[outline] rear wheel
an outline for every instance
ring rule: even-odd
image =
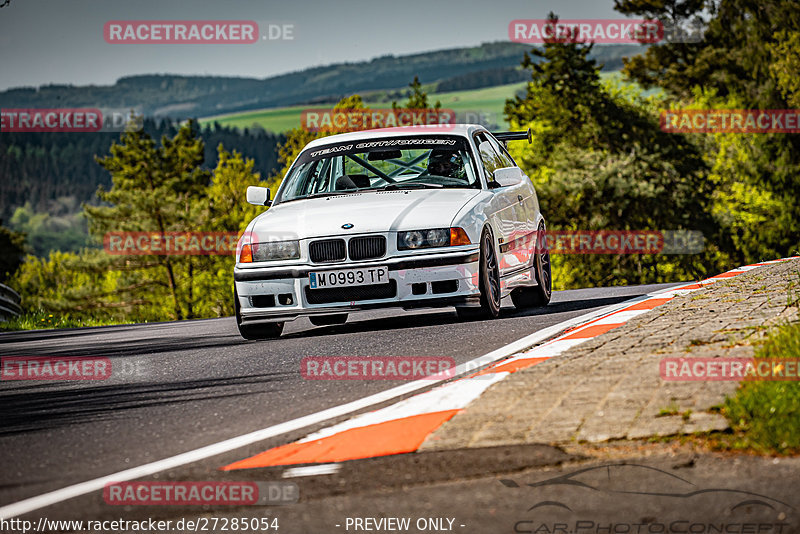
[[[241,317],[239,299],[235,291],[234,295],[236,323],[240,334],[244,339],[251,340],[256,340],[273,339],[278,338],[281,334],[284,326],[284,322],[271,323],[253,324],[243,325]]]
[[[481,238],[480,265],[479,273],[480,307],[457,307],[456,312],[460,318],[494,318],[499,317],[501,296],[499,269],[491,231],[487,227],[483,232]]]
[[[343,324],[347,321],[348,315],[346,312],[341,314],[320,315],[314,316],[310,316],[309,319],[312,324],[316,326],[323,326],[338,325]]]
[[[518,288],[512,291],[510,296],[515,307],[520,310],[529,308],[546,306],[550,302],[552,291],[552,277],[549,251],[547,247],[545,235],[545,227],[544,223],[540,223],[537,232],[537,241],[535,249],[532,270],[538,286],[532,287],[528,287]]]

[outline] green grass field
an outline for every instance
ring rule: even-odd
[[[472,90],[433,94],[429,95],[429,102],[440,101],[443,108],[454,109],[460,121],[463,115],[476,121],[482,115],[504,127],[503,110],[506,99],[513,97],[516,91],[524,88],[525,82]],[[258,125],[266,130],[278,133],[300,126],[300,118],[302,110],[310,107],[325,108],[324,104],[313,106],[296,106],[256,110],[247,112],[208,117],[200,119],[201,124],[218,121],[223,126],[242,128]],[[368,103],[369,108],[386,109],[391,108],[391,103]]]
[[[218,122],[223,126],[241,128],[239,129],[247,128],[257,125],[271,132],[280,133],[296,127],[300,126],[300,118],[302,110],[308,106],[291,106],[291,107],[263,109],[247,112],[216,116],[200,119],[200,124],[205,124],[211,122]]]
[[[506,100],[513,97],[517,92],[525,88],[526,81],[512,84],[471,90],[429,94],[429,102],[434,103],[439,99],[443,108],[455,110],[459,122],[478,122],[491,127],[504,128],[508,126],[503,117],[503,111]],[[265,109],[201,118],[200,123],[218,122],[224,126],[243,129],[257,125],[271,132],[281,133],[300,126],[300,118],[303,110],[310,107],[325,108],[325,104],[313,106],[295,106]],[[621,80],[621,75],[619,71],[601,73],[601,78]],[[391,109],[391,103],[387,102],[374,103],[370,102],[368,106],[375,109]]]

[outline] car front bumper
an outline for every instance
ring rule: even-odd
[[[293,320],[298,317],[322,314],[343,313],[366,309],[389,307],[436,307],[474,304],[478,297],[479,248],[449,252],[421,254],[358,262],[271,267],[235,267],[234,278],[242,323],[252,322]],[[357,268],[369,268],[384,266],[389,268],[389,283],[379,286],[360,286],[321,290],[309,289],[309,273],[316,272]]]

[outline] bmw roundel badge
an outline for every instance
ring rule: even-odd
[[[354,225],[350,223],[347,223],[342,225],[342,228],[348,230],[354,227]]]

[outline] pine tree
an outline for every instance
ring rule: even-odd
[[[205,190],[210,181],[210,172],[202,169],[204,144],[197,134],[196,124],[190,121],[178,131],[174,138],[162,137],[160,147],[142,130],[123,132],[120,142],[112,145],[109,156],[97,158],[97,162],[111,174],[113,185],[109,191],[101,187],[97,194],[101,201],[110,205],[93,206],[85,205],[84,210],[89,219],[90,231],[100,240],[107,232],[179,232],[196,230],[205,197]],[[154,256],[130,256],[127,262],[148,271],[156,266],[167,282],[173,318],[179,319],[194,317],[192,277],[197,260],[190,256],[158,255]]]

